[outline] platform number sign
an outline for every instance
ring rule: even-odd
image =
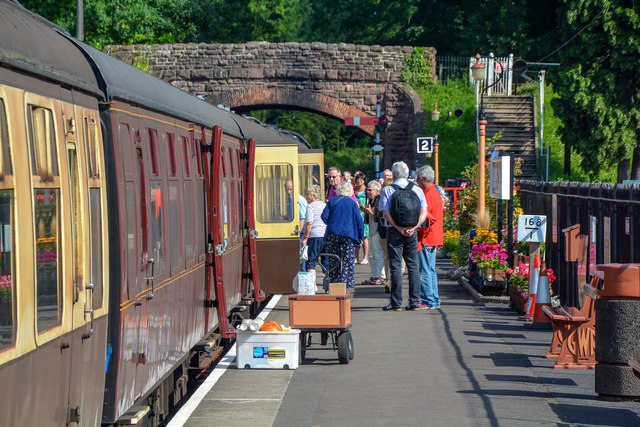
[[[524,242],[534,242],[541,243],[545,242],[547,218],[546,216],[538,215],[520,215],[518,218],[517,241]]]
[[[417,153],[421,153],[428,154],[433,152],[434,144],[434,138],[432,137],[418,137],[416,140],[417,149]]]

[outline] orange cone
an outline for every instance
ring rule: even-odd
[[[533,322],[524,324],[524,328],[541,329],[551,329],[552,327],[550,319],[545,314],[542,309],[545,306],[551,306],[551,300],[549,284],[549,279],[545,270],[540,273],[534,307],[533,318]]]
[[[531,269],[529,281],[529,292],[528,301],[525,310],[525,315],[518,318],[521,320],[525,320],[530,321],[533,319],[535,307],[535,303],[540,271],[541,261],[539,255],[535,255],[534,259],[533,268]]]

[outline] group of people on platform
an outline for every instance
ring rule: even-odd
[[[389,304],[383,307],[383,311],[399,311],[403,310],[402,293],[402,275],[406,265],[409,284],[409,300],[405,310],[435,309],[440,307],[435,263],[437,247],[443,244],[443,197],[435,182],[435,174],[432,166],[423,166],[416,171],[415,182],[409,179],[409,169],[406,163],[400,161],[393,164],[391,170],[385,170],[381,180],[372,180],[367,183],[366,176],[361,172],[354,173],[352,181],[349,172],[342,174],[337,167],[329,167],[327,175],[328,183],[326,203],[322,201],[320,185],[311,185],[306,190],[306,211],[304,218],[302,244],[308,246],[308,260],[303,267],[306,271],[315,271],[318,255],[322,253],[337,255],[322,261],[329,271],[330,282],[346,283],[348,290],[355,287],[354,264],[371,264],[371,278],[363,284],[383,284],[386,292],[390,293]],[[359,260],[357,255],[361,246],[364,256]]]

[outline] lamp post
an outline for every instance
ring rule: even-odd
[[[471,71],[472,77],[475,82],[479,82],[485,79],[486,71],[486,66],[479,61],[483,58],[487,58],[497,61],[500,67],[498,74],[499,78],[490,85],[483,88],[481,95],[480,107],[478,117],[478,134],[479,138],[478,151],[478,219],[484,218],[485,204],[485,149],[486,127],[487,123],[486,116],[483,106],[483,101],[484,93],[490,88],[496,85],[502,79],[504,70],[502,63],[493,57],[483,57],[478,53],[475,57],[476,63],[471,66]]]
[[[438,110],[438,105],[436,101],[434,111],[431,112],[431,121],[438,122],[436,126],[434,141],[434,149],[435,157],[434,161],[435,167],[435,184],[439,186],[439,149],[438,130],[441,125],[445,123],[450,118],[452,114],[450,110],[446,107],[441,105],[440,107],[445,109],[447,112],[447,116],[443,122],[439,122],[440,116],[441,114]],[[456,117],[460,117],[463,113],[462,109],[457,108],[453,111]]]

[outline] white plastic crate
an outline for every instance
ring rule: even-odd
[[[259,331],[255,332],[245,331],[238,331],[236,335],[237,356],[236,363],[238,369],[296,369],[299,364],[299,329],[293,329],[290,331],[274,332],[268,331]]]

